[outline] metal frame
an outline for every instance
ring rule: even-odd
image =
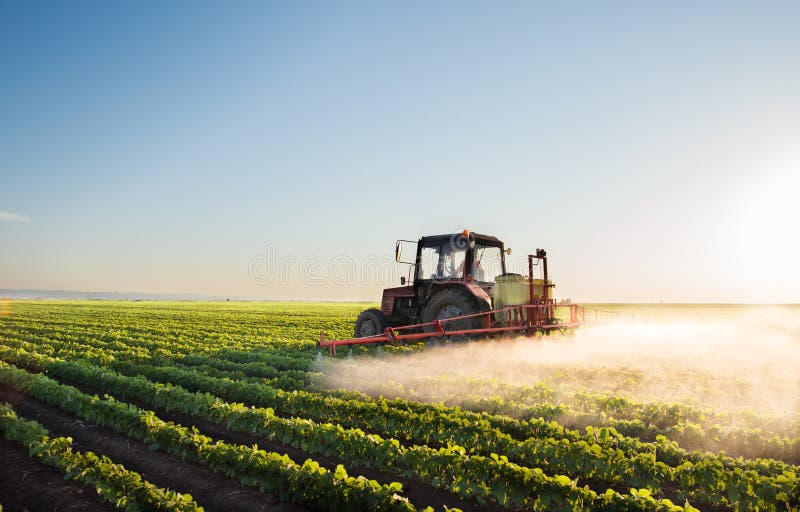
[[[355,345],[382,345],[388,343],[394,344],[419,341],[450,336],[483,336],[495,333],[516,332],[533,337],[536,333],[549,334],[555,330],[564,332],[597,320],[599,311],[574,304],[564,305],[555,304],[552,299],[540,304],[528,304],[508,306],[501,309],[399,327],[387,327],[383,334],[368,337],[339,340],[327,340],[323,330],[320,334],[320,340],[317,344],[317,349],[328,348],[335,357],[337,347]],[[448,329],[446,324],[474,317],[480,317],[485,327],[474,329]],[[569,322],[558,321],[555,317],[555,310],[569,309]],[[587,315],[594,318],[587,319]]]

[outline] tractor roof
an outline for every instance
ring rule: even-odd
[[[450,233],[452,234],[447,234],[424,236],[420,238],[419,242],[422,243],[426,241],[437,240],[449,240],[458,237],[462,236],[462,233]],[[500,244],[504,243],[497,238],[493,236],[486,235],[470,232],[470,236],[474,239],[494,242]]]

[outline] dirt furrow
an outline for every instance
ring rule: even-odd
[[[68,510],[73,511],[111,511],[116,509],[106,501],[90,486],[83,486],[73,481],[64,479],[64,473],[42,463],[36,458],[29,455],[27,449],[16,443],[0,437],[0,451],[2,458],[0,465],[0,503],[3,507],[3,511],[21,511],[26,510],[31,512]]]

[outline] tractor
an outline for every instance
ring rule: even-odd
[[[398,240],[395,246],[395,260],[409,266],[408,276],[400,277],[401,286],[384,289],[380,309],[367,309],[358,315],[353,338],[346,340],[328,340],[322,332],[317,348],[328,347],[334,355],[336,346],[413,342],[439,338],[464,339],[504,333],[533,335],[537,333],[549,334],[554,330],[572,329],[585,321],[585,308],[571,304],[557,304],[550,291],[555,286],[548,278],[546,250],[540,249],[528,256],[528,276],[508,272],[505,256],[512,254],[499,238],[465,230],[456,233],[421,237],[418,241]],[[416,245],[414,261],[406,261],[403,248],[410,244]],[[541,268],[541,279],[534,276],[534,268]],[[557,314],[559,308],[568,310],[568,314]]]

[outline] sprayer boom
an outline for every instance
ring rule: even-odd
[[[566,333],[598,318],[598,310],[572,304],[568,305],[550,304],[527,304],[508,306],[495,310],[397,327],[386,327],[382,333],[370,336],[338,340],[327,340],[323,331],[317,344],[318,350],[328,348],[331,355],[336,355],[336,347],[358,345],[402,344],[449,338],[465,339],[507,334],[533,336],[537,334],[548,335],[554,331]],[[482,326],[475,328],[463,328],[464,322],[478,320]]]

